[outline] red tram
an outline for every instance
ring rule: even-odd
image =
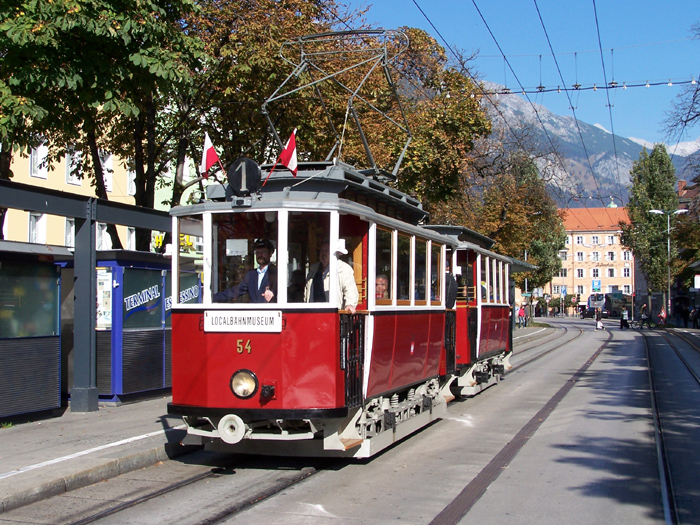
[[[209,186],[206,202],[173,208],[173,239],[184,239],[173,261],[172,316],[172,400],[168,413],[184,416],[190,442],[207,443],[243,453],[369,457],[446,413],[446,404],[457,395],[471,395],[494,383],[505,371],[512,348],[509,273],[513,260],[491,252],[477,242],[486,239],[463,228],[419,226],[427,216],[418,201],[340,162],[300,164],[296,179],[287,171],[275,170],[266,185],[250,196],[238,196],[227,186]],[[447,308],[445,297],[450,277],[445,271],[447,261],[458,279],[456,309]],[[200,276],[200,290],[192,290],[192,274]]]
[[[300,164],[296,178],[279,168],[262,185],[259,165],[241,157],[228,168],[228,185],[209,185],[205,202],[173,208],[173,238],[180,240],[173,266],[172,321],[172,399],[168,413],[184,416],[189,440],[247,453],[368,457],[444,415],[447,403],[458,395],[474,395],[505,373],[511,349],[509,274],[513,261],[489,251],[488,239],[462,228],[421,226],[427,215],[417,200],[382,183],[383,177],[395,177],[411,138],[399,99],[395,116],[384,115],[363,87],[370,75],[378,73],[397,95],[389,63],[408,46],[408,38],[400,32],[373,30],[310,35],[282,45],[281,57],[296,68],[261,108],[280,148],[282,144],[266,109],[269,104],[308,88],[319,98],[321,80],[348,91],[348,108],[365,149],[370,169],[362,172],[339,161]],[[392,174],[379,170],[362,129],[361,116],[367,111],[379,112],[397,132],[406,134],[406,143]],[[365,67],[357,85],[343,75],[355,67]],[[341,148],[345,123],[328,158]],[[305,86],[299,86],[303,71],[314,71]],[[362,42],[348,53],[344,38]],[[451,302],[456,288],[456,305],[446,303],[447,291]],[[453,274],[445,274],[448,260]],[[354,104],[365,104],[359,114]]]

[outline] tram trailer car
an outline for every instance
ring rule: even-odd
[[[508,323],[507,260],[476,246],[467,246],[453,237],[418,225],[426,216],[419,202],[340,162],[300,165],[297,178],[276,169],[265,186],[248,195],[229,186],[210,186],[206,202],[173,208],[173,238],[180,239],[179,252],[173,258],[174,279],[172,293],[172,399],[168,413],[182,415],[188,429],[187,443],[208,444],[209,448],[260,454],[369,457],[445,414],[446,403],[464,388],[476,391],[504,373],[510,351],[512,323]],[[308,287],[323,245],[330,246],[328,281],[336,284],[341,266],[350,267],[360,297],[354,315],[343,310],[340,286],[329,285],[323,302],[308,302]],[[241,282],[262,263],[255,246],[269,243],[268,289],[275,294],[270,302],[242,291]],[[449,253],[454,267],[463,266],[457,311],[445,309],[445,260]],[[193,295],[179,285],[192,270],[201,274],[201,304],[184,303],[179,297]],[[377,279],[387,279],[386,294],[376,286]],[[494,302],[481,310],[485,299]]]

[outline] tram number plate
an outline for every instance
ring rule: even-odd
[[[242,332],[265,333],[279,333],[282,329],[282,311],[227,311],[204,311],[204,332],[229,332],[233,333]]]

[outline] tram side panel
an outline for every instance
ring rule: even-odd
[[[375,324],[367,392],[367,397],[388,393],[422,382],[429,378],[437,376],[439,372],[440,358],[443,347],[444,325],[444,311],[433,313],[409,314],[398,315],[394,314],[376,315],[374,320]]]
[[[340,355],[338,337],[339,319],[337,314],[316,312],[312,315],[285,313],[282,333],[204,333],[202,312],[181,312],[173,315],[172,327],[173,333],[173,404],[212,408],[273,409],[335,408],[345,406],[344,378],[340,369]],[[274,397],[262,398],[260,388],[250,399],[240,399],[233,395],[230,386],[231,376],[239,369],[247,369],[255,374],[261,385],[274,385]]]
[[[478,358],[482,359],[494,356],[500,354],[509,350],[509,306],[490,306],[482,305],[481,316],[481,328],[479,344]]]

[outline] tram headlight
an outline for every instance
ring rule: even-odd
[[[230,387],[234,395],[242,399],[247,399],[253,396],[258,391],[258,379],[252,371],[246,369],[242,369],[235,372],[232,376],[230,382]]]

